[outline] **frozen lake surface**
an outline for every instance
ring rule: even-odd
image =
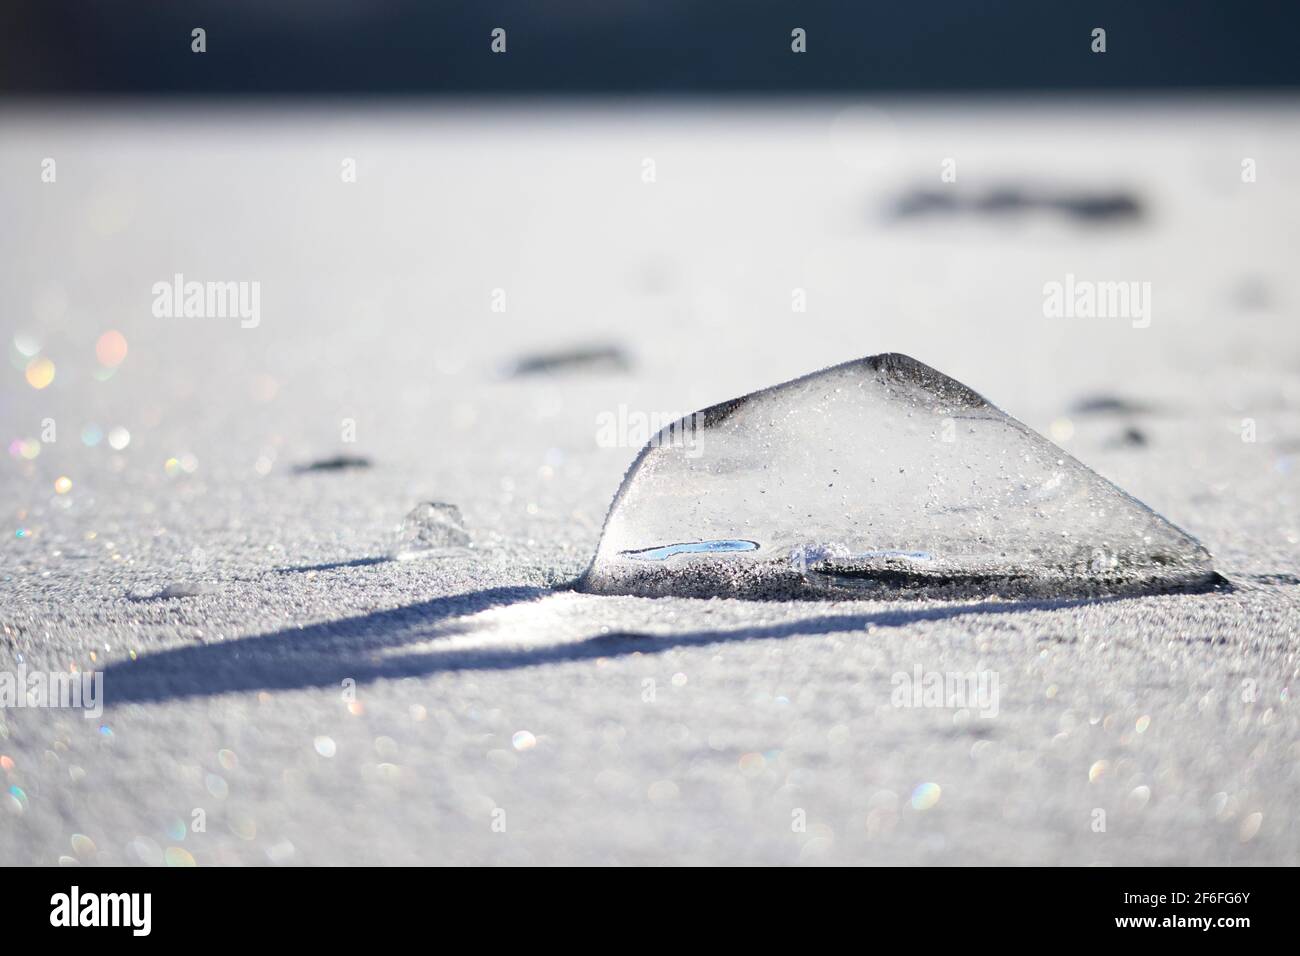
[[[1294,104],[910,102],[873,104],[357,109],[12,109],[0,118],[0,273],[8,370],[0,381],[1,495],[9,523],[0,550],[0,671],[104,673],[104,715],[22,708],[0,710],[0,863],[797,863],[1298,864],[1300,756],[1295,687],[1300,665],[1300,189],[1300,121]],[[1196,537],[1235,591],[1106,600],[761,602],[590,595],[566,589],[591,559],[609,503],[649,426],[842,361],[902,351],[958,379]],[[470,553],[394,562],[395,528],[424,501],[454,504]],[[154,286],[182,281],[258,284],[258,315],[158,316]],[[1125,314],[1059,307],[1089,283],[1136,283]],[[925,706],[924,686],[969,676],[983,690],[963,707]]]

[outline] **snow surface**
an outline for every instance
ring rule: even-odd
[[[58,432],[34,460],[3,458],[0,493],[10,525],[0,549],[0,670],[102,670],[108,706],[101,720],[49,709],[0,710],[0,863],[800,863],[1297,864],[1300,766],[1295,695],[1300,597],[1298,244],[1300,125],[1294,103],[952,103],[920,101],[873,104],[357,109],[13,109],[0,118],[0,287],[5,290],[4,340],[30,333],[57,365],[54,384],[38,392],[11,366],[0,381],[0,438],[39,438],[47,417]],[[1235,592],[1062,602],[757,602],[593,596],[564,589],[590,560],[607,507],[643,435],[598,443],[600,417],[631,411],[672,418],[834,363],[884,351],[904,351],[965,383],[1203,541]],[[889,212],[910,190],[952,188],[975,194],[1006,185],[1135,195],[1142,215],[1086,221],[1048,209],[899,218]],[[194,281],[260,281],[262,320],[155,318],[152,287],[179,272]],[[1044,317],[1044,283],[1078,280],[1151,282],[1152,321]],[[457,504],[475,541],[475,558],[387,561],[401,518],[425,499]],[[897,674],[996,673],[998,711],[894,706]],[[509,375],[535,354],[609,345],[632,361]],[[130,354],[106,382],[96,379],[95,339],[111,327],[126,335]],[[85,424],[130,429],[125,450],[81,442]],[[1143,413],[1073,413],[1076,404],[1114,397],[1149,406]],[[299,470],[342,454],[372,464]],[[943,158],[956,159],[958,182],[939,183]],[[57,183],[39,181],[45,156],[57,159]],[[343,158],[356,159],[357,183],[340,181]],[[806,290],[807,312],[791,312],[793,289]],[[1240,181],[1245,157],[1256,160],[1257,182]]]

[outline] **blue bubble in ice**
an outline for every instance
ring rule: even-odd
[[[756,542],[745,540],[724,539],[673,544],[652,548],[621,552],[622,555],[635,560],[646,560],[661,561],[678,554],[687,553],[705,553],[740,552],[756,550],[759,546]]]

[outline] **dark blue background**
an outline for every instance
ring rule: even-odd
[[[1088,3],[1063,0],[930,0],[923,2],[716,0],[178,0],[6,0],[0,6],[0,90],[7,93],[408,94],[518,93],[783,93],[855,91],[990,91],[1291,87],[1300,80],[1295,38],[1300,19],[1299,0],[1108,0]],[[489,53],[489,32],[498,25],[509,31],[508,55]],[[790,53],[790,30],[797,25],[809,31],[809,53]],[[1090,53],[1090,31],[1095,25],[1108,29],[1108,53]],[[190,53],[190,28],[208,29],[208,53]]]

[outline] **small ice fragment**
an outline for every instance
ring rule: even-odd
[[[1205,548],[1183,532],[964,385],[905,355],[884,354],[843,364],[694,413],[694,446],[653,440],[640,452],[615,496],[594,559],[577,587],[592,593],[763,598],[1005,595],[1059,597],[1210,588],[1218,581]]]
[[[1149,443],[1145,432],[1135,426],[1130,426],[1107,443],[1108,447],[1144,447]]]
[[[442,502],[422,502],[409,512],[397,532],[397,539],[391,556],[398,560],[457,555],[472,547],[471,538],[465,528],[461,514],[456,505]]]
[[[294,470],[298,473],[325,472],[369,468],[372,464],[369,459],[361,456],[343,455],[338,455],[333,457],[317,460],[309,463],[296,466]]]
[[[590,372],[626,372],[632,365],[627,353],[616,346],[597,346],[581,347],[560,351],[530,355],[520,358],[508,371],[509,377],[522,377],[547,373]]]
[[[208,584],[200,582],[173,582],[157,592],[147,593],[135,592],[128,595],[132,600],[165,600],[186,598],[199,596],[215,592],[215,588]]]
[[[951,188],[940,191],[924,189],[915,190],[900,197],[892,207],[895,218],[910,218],[924,216],[966,214],[1000,216],[1037,211],[1058,212],[1077,220],[1093,222],[1108,221],[1134,221],[1142,218],[1145,210],[1141,201],[1135,194],[1119,191],[1094,193],[1068,190],[1029,190],[1014,186],[998,186],[979,193],[953,192]]]
[[[1079,415],[1112,415],[1127,416],[1147,414],[1154,410],[1151,405],[1115,395],[1102,394],[1088,397],[1077,402],[1071,409],[1072,413]]]

